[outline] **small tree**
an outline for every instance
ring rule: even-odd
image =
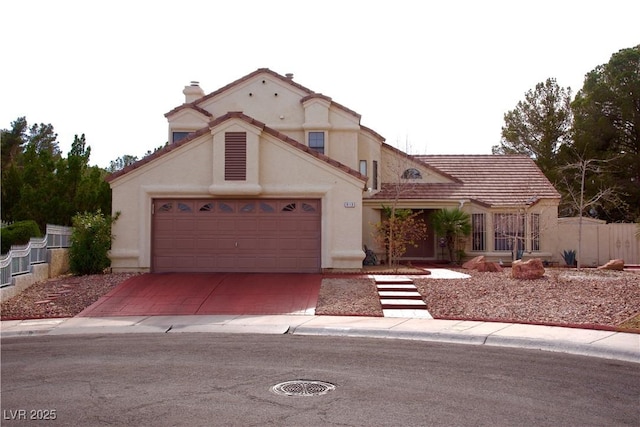
[[[70,268],[73,274],[77,275],[98,274],[102,274],[106,268],[110,267],[110,260],[108,256],[108,251],[110,250],[113,237],[111,233],[111,224],[117,220],[119,213],[113,217],[107,216],[98,211],[97,213],[88,213],[78,214],[73,217],[73,230],[71,238],[71,247],[69,252],[70,260]]]
[[[593,210],[595,213],[595,208],[602,206],[606,204],[621,206],[625,204],[619,194],[619,188],[615,186],[611,186],[601,185],[596,193],[591,196],[584,197],[586,193],[585,186],[589,175],[593,176],[592,181],[594,183],[596,177],[601,174],[605,164],[617,160],[619,156],[608,159],[601,159],[587,158],[584,156],[576,153],[578,160],[559,169],[565,173],[563,180],[569,200],[568,202],[574,211],[578,213],[579,218],[578,239],[577,268],[580,269],[581,265],[580,259],[582,255],[582,233],[584,213],[588,210]],[[578,182],[580,185],[579,191],[575,189],[571,182]]]
[[[444,237],[449,254],[449,258],[452,263],[456,260],[455,254],[461,238],[471,235],[471,224],[469,215],[458,208],[453,209],[443,209],[434,213],[432,217],[433,226],[436,232],[440,237]]]
[[[387,259],[390,266],[397,269],[400,259],[406,252],[409,245],[417,246],[417,242],[425,238],[427,231],[427,227],[423,220],[419,217],[421,211],[414,211],[410,209],[401,209],[385,206],[383,206],[384,218],[375,225],[375,232],[374,237],[379,245],[384,247],[387,253]]]

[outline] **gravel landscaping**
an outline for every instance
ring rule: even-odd
[[[556,268],[547,270],[543,278],[534,280],[515,280],[510,277],[510,268],[498,273],[484,273],[463,270],[472,277],[465,279],[435,279],[428,276],[415,276],[414,282],[434,318],[515,322],[611,329],[640,333],[640,271],[607,271],[588,269],[581,270]],[[134,274],[107,274],[77,277],[65,276],[33,285],[15,297],[3,302],[0,309],[2,320],[74,316]],[[330,275],[323,279],[316,310],[318,315],[383,316],[373,280],[363,274]]]

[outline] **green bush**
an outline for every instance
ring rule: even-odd
[[[3,254],[8,253],[12,245],[26,245],[32,237],[42,237],[42,234],[36,222],[32,220],[26,220],[24,221],[19,221],[5,227],[1,228],[0,232],[1,248],[1,253]]]
[[[111,234],[111,225],[117,219],[117,215],[114,217],[106,216],[99,211],[96,213],[87,213],[75,215],[72,220],[73,224],[73,229],[71,237],[71,246],[69,252],[71,272],[76,275],[101,274],[110,266],[110,260],[108,255],[113,237]]]

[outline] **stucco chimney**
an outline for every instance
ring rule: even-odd
[[[198,81],[191,81],[190,85],[184,87],[183,93],[185,96],[185,103],[191,103],[204,96],[204,91],[200,87]]]

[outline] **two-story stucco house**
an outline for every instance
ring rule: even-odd
[[[112,229],[115,237],[111,253],[113,271],[190,272],[317,272],[327,269],[348,269],[362,267],[364,245],[375,248],[372,225],[381,219],[382,205],[397,201],[398,206],[421,210],[426,219],[437,209],[461,207],[472,216],[473,232],[467,243],[466,254],[510,259],[512,241],[509,236],[517,233],[522,251],[549,259],[553,250],[559,195],[530,158],[522,156],[410,156],[387,144],[382,136],[360,123],[360,114],[295,82],[290,74],[284,76],[267,69],[259,69],[207,95],[195,82],[184,89],[185,103],[167,113],[169,145],[109,177],[113,200],[113,211],[122,213]],[[426,239],[406,254],[407,259],[431,261],[441,257],[438,241],[431,228]]]

